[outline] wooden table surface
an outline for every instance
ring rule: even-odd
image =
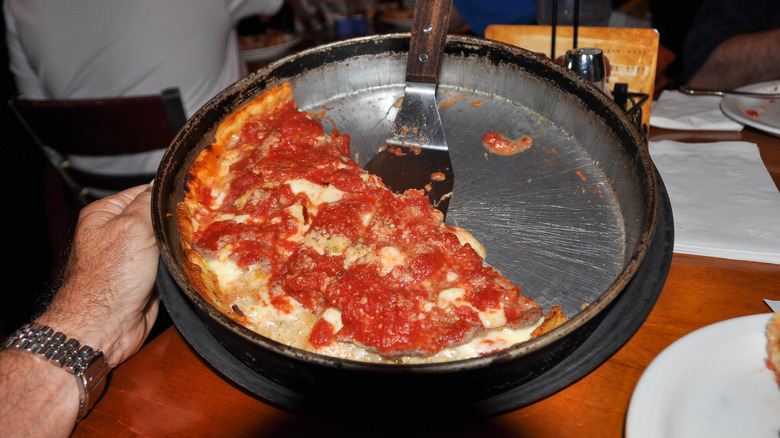
[[[769,312],[762,299],[780,299],[780,265],[749,262],[675,254],[666,283],[651,314],[630,340],[602,365],[573,384],[538,402],[507,414],[464,424],[450,425],[434,424],[403,432],[403,436],[558,437],[621,437],[623,433],[626,412],[634,387],[645,369],[658,354],[677,339],[702,327],[731,318]],[[357,436],[400,436],[401,432],[387,425],[359,426],[286,412],[265,404],[236,386],[215,370],[193,350],[175,328],[170,328],[149,343],[133,357],[114,370],[107,391],[92,412],[74,431],[74,437],[110,436],[267,437],[298,436],[334,437]],[[747,128],[739,133],[671,131],[652,129],[651,140],[669,139],[694,142],[741,140],[756,143],[776,185],[780,188],[780,140]]]

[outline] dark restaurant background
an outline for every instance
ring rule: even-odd
[[[2,39],[1,49],[2,75],[2,109],[0,115],[6,154],[4,183],[6,224],[5,231],[6,253],[2,276],[4,283],[0,297],[0,337],[4,338],[8,333],[28,320],[34,311],[36,301],[48,294],[52,280],[53,263],[45,211],[44,193],[46,170],[44,158],[41,151],[32,143],[27,134],[15,118],[6,102],[16,94],[16,87],[9,69],[5,21],[0,19]]]

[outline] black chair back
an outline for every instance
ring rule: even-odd
[[[145,152],[167,148],[176,134],[186,122],[186,117],[178,89],[164,89],[159,95],[83,100],[28,100],[19,95],[8,102],[12,110],[68,186],[78,198],[81,204],[85,205],[100,197],[99,193],[111,192],[150,182],[155,174],[126,174],[118,175],[92,172],[74,168],[68,160],[68,155],[97,156],[110,156]]]

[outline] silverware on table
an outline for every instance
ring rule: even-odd
[[[739,96],[771,99],[780,98],[780,92],[774,93],[750,92],[746,91],[726,90],[718,90],[692,86],[681,86],[678,91],[691,95],[710,95],[719,96],[734,95]]]

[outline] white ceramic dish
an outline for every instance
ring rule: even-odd
[[[283,34],[284,41],[282,43],[254,49],[242,50],[242,56],[245,62],[253,62],[272,61],[284,55],[294,46],[302,40],[302,35],[288,34]]]
[[[702,328],[678,340],[662,352],[648,367],[637,384],[628,409],[625,432],[626,438],[729,437],[777,438],[780,431],[780,388],[774,379],[774,374],[765,366],[766,350],[765,328],[772,314],[759,314],[728,320]]]
[[[780,99],[774,99],[756,98],[732,95],[723,96],[721,103],[721,110],[728,116],[736,121],[774,135],[780,136]],[[745,91],[769,93],[775,93],[780,91],[780,81],[770,81],[750,85],[738,88],[738,91]]]

